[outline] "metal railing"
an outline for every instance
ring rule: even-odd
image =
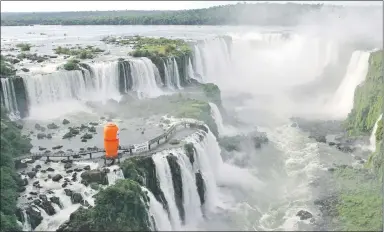
[[[172,134],[176,132],[180,127],[185,128],[189,127],[194,128],[208,132],[208,128],[204,124],[199,121],[191,119],[185,119],[179,122],[178,122],[173,125],[166,131],[162,134],[152,139],[141,144],[134,144],[126,146],[119,146],[119,152],[120,156],[128,153],[128,155],[136,155],[148,152],[156,148],[152,145],[158,145],[166,143],[171,138]],[[105,157],[94,157],[92,158],[92,154],[97,153],[105,152],[105,150],[101,148],[95,148],[93,149],[85,150],[78,152],[62,152],[64,151],[54,153],[48,152],[43,152],[33,153],[13,158],[14,161],[19,162],[24,159],[39,159],[46,156],[47,160],[51,157],[67,157],[68,161],[72,157],[73,159],[84,160],[80,157],[88,155],[90,157],[85,159],[89,159],[98,158],[101,159]],[[135,152],[135,148],[139,145],[142,145],[146,143],[148,147],[142,151],[138,152]]]

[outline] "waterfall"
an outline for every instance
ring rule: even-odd
[[[192,227],[196,226],[195,222],[199,222],[203,218],[201,209],[200,204],[200,199],[197,190],[196,182],[195,171],[186,154],[184,150],[179,149],[172,154],[177,156],[177,160],[180,167],[182,180],[183,190],[183,206],[185,210],[185,221],[186,225]]]
[[[132,79],[133,85],[132,90],[137,92],[139,98],[152,97],[157,97],[163,94],[163,93],[157,84],[157,78],[159,78],[159,73],[155,65],[147,58],[140,58],[136,59],[130,59]]]
[[[124,179],[124,175],[122,170],[116,165],[108,167],[110,168],[108,169],[111,170],[108,174],[107,172],[108,184],[110,185],[114,185],[118,179]]]
[[[223,162],[220,154],[221,152],[220,148],[214,135],[210,131],[205,135],[205,139],[201,142],[199,135],[205,132],[201,132],[197,133],[192,136],[187,138],[186,140],[193,143],[196,150],[196,164],[194,164],[198,170],[200,170],[204,180],[205,186],[205,202],[204,207],[205,211],[213,211],[220,202],[218,198],[218,191],[217,182]]]
[[[204,82],[209,82],[218,83],[219,80],[229,75],[228,70],[232,66],[231,61],[230,55],[226,41],[222,38],[218,37],[213,39],[205,39],[202,45],[202,53],[201,55],[206,65],[204,66],[206,69],[204,77]]]
[[[141,187],[143,191],[147,193],[147,195],[149,198],[149,213],[151,217],[152,215],[155,221],[156,227],[157,228],[153,228],[154,230],[159,231],[171,231],[172,229],[171,223],[168,217],[168,214],[161,204],[162,203],[159,203],[155,197],[152,192],[150,192],[147,188],[143,187]]]
[[[189,57],[187,68],[188,66],[188,78],[191,79],[196,79],[195,75],[194,74],[192,63],[190,58]]]
[[[91,67],[92,72],[94,76],[94,81],[95,85],[94,94],[91,99],[96,99],[100,101],[105,102],[109,99],[113,99],[119,101],[121,97],[119,91],[119,75],[118,62],[97,62],[99,63],[94,63]]]
[[[168,202],[170,219],[174,231],[175,230],[179,230],[181,227],[181,221],[176,203],[172,179],[172,176],[169,164],[166,158],[167,152],[161,152],[151,156],[156,166],[157,177],[159,181],[161,189],[167,202]]]
[[[376,132],[378,127],[378,123],[382,118],[383,115],[381,113],[380,115],[376,121],[373,128],[372,133],[371,133],[369,141],[370,141],[369,150],[373,152],[377,151],[376,150]]]
[[[174,82],[175,84],[178,89],[182,89],[181,85],[180,84],[180,79],[178,66],[175,58],[172,58],[173,62],[173,73],[172,78],[173,76]]]
[[[168,68],[169,66],[169,64],[168,59],[165,63],[164,61],[164,68],[165,82],[165,86],[172,90],[174,90],[174,88],[172,82],[172,77],[171,79],[172,74]]]
[[[364,81],[368,71],[368,62],[370,54],[369,52],[359,51],[354,51],[348,65],[346,73],[332,100],[332,108],[336,115],[336,117],[345,118],[353,107],[354,93],[357,86]]]
[[[194,45],[194,55],[195,73],[200,76],[198,77],[203,81],[204,79],[204,72],[203,59],[200,52],[200,48],[196,45]]]
[[[219,135],[223,136],[224,129],[223,120],[220,111],[217,106],[216,104],[209,102],[209,103],[211,110],[211,114],[216,123],[218,129]]]
[[[12,78],[0,78],[1,82],[1,105],[5,107],[5,108],[8,112],[10,114],[11,118],[19,118],[20,114],[18,110],[16,97],[15,90]]]
[[[31,224],[29,218],[29,217],[26,212],[25,210],[22,210],[24,222],[23,220],[22,225],[22,230],[25,231],[32,231]]]
[[[211,114],[217,126],[218,130],[219,136],[232,136],[238,133],[237,129],[231,125],[226,125],[223,123],[223,119],[221,113],[219,109],[215,103],[209,102],[209,103],[211,110]]]

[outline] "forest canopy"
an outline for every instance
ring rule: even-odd
[[[51,25],[241,25],[292,25],[297,24],[300,17],[307,13],[318,11],[324,7],[322,4],[302,4],[288,3],[284,4],[276,3],[258,3],[254,4],[244,3],[240,3],[233,5],[216,6],[204,9],[181,10],[171,11],[138,11],[140,10],[102,11],[68,12],[55,12],[21,13],[1,12],[1,26]],[[337,7],[335,6],[326,6],[329,7]]]

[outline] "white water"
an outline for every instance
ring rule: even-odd
[[[42,161],[37,161],[32,165],[40,164],[44,170],[49,166],[56,170],[53,174],[49,172],[45,173],[38,172],[36,177],[33,179],[28,179],[29,183],[25,192],[28,193],[32,191],[47,195],[48,199],[53,196],[59,197],[61,204],[64,207],[61,209],[54,204],[52,204],[55,208],[56,212],[57,213],[51,216],[47,215],[45,211],[41,209],[41,213],[43,217],[41,224],[36,227],[34,231],[55,231],[62,224],[69,219],[70,214],[79,208],[81,204],[72,204],[70,197],[66,195],[62,186],[61,186],[64,182],[64,178],[69,178],[70,180],[73,173],[66,174],[63,163],[51,163],[47,165]],[[94,202],[93,195],[98,192],[89,187],[85,187],[81,182],[81,171],[77,175],[77,181],[71,181],[72,185],[68,184],[66,188],[78,193],[82,195],[84,200],[88,201],[89,204],[94,206]],[[90,164],[92,170],[98,167],[98,163],[88,162],[75,162],[72,164],[79,167],[83,167]],[[54,174],[60,174],[64,177],[58,182],[54,182],[46,176]],[[39,182],[42,187],[40,190],[32,186],[32,183],[37,180],[39,180]],[[48,193],[48,191],[52,191],[54,193]],[[23,203],[19,200],[20,204]]]
[[[160,184],[161,189],[168,204],[170,216],[170,220],[172,225],[173,230],[179,230],[181,227],[181,222],[178,209],[176,204],[173,185],[171,172],[170,167],[166,158],[167,152],[161,152],[151,156],[156,166],[156,171],[158,180]]]
[[[228,77],[231,76],[231,67],[233,67],[233,63],[231,63],[231,58],[225,40],[222,38],[216,38],[212,39],[208,39],[204,40],[203,44],[198,45],[202,47],[201,52],[201,56],[203,56],[204,62],[206,68],[204,74],[204,81],[207,82],[218,83],[222,83],[224,77]]]
[[[369,150],[373,152],[377,151],[376,150],[376,132],[378,127],[378,123],[382,118],[383,115],[381,113],[380,115],[376,121],[371,134],[370,137],[369,142],[370,140]]]
[[[217,139],[208,136],[212,133],[210,131],[202,142],[199,141],[199,137],[196,135],[186,139],[194,144],[196,150],[197,164],[197,168],[200,170],[205,183],[205,189],[206,187],[205,196],[205,203],[204,207],[205,211],[215,211],[216,206],[220,205],[220,199],[218,199],[219,194],[217,193],[219,192],[216,179],[219,177],[220,168],[223,162],[220,153],[220,149],[218,146],[217,141],[212,141]],[[215,136],[212,134],[213,137]]]
[[[318,213],[316,208],[313,208],[313,200],[309,183],[316,179],[318,171],[323,169],[320,163],[318,146],[315,142],[311,142],[298,128],[291,127],[291,125],[287,124],[268,132],[270,140],[275,142],[276,147],[283,153],[284,167],[284,171],[287,176],[282,184],[278,187],[278,191],[284,194],[275,196],[278,198],[275,202],[280,202],[278,209],[270,208],[260,219],[259,224],[262,230],[298,230],[300,224],[308,223],[300,220],[296,215],[299,210],[306,210],[314,214]],[[284,213],[282,217],[277,213]]]
[[[175,58],[172,58],[173,64],[173,73],[172,78],[173,76],[174,82],[175,84],[178,89],[182,89],[181,85],[180,84],[180,79],[178,66]]]
[[[158,202],[154,195],[149,190],[142,186],[142,190],[147,193],[148,196],[150,200],[149,205],[149,214],[154,218],[156,226],[156,230],[159,231],[170,231],[172,230],[172,226],[170,220],[169,220],[167,211],[163,208],[162,204]]]
[[[191,79],[196,79],[195,75],[194,74],[192,63],[190,58],[189,57],[188,66],[188,78]]]
[[[353,53],[347,68],[347,71],[339,87],[336,91],[333,97],[332,102],[332,109],[334,113],[334,117],[339,118],[345,118],[351,110],[353,106],[354,93],[357,86],[364,81],[368,71],[368,62],[370,54],[369,52],[361,51],[356,51]]]
[[[92,95],[92,100],[100,101],[104,103],[109,99],[113,99],[117,101],[121,100],[121,96],[119,92],[119,76],[118,61],[112,62],[102,62],[94,63],[90,66],[92,70],[94,76],[92,77],[94,78],[93,82],[95,86]]]
[[[1,82],[1,88],[2,94],[1,99],[1,103],[9,113],[12,119],[13,118],[18,118],[19,116],[19,112],[18,110],[16,98],[15,91],[12,79],[8,78],[0,78]]]
[[[148,98],[157,97],[163,94],[163,93],[157,84],[157,79],[156,75],[158,75],[158,70],[151,61],[147,58],[140,58],[136,59],[130,59],[133,86],[132,90],[137,92],[139,98]]]
[[[200,76],[199,78],[203,83],[205,79],[204,76],[203,60],[200,52],[200,48],[196,45],[194,47],[194,61],[195,73],[199,75]]]
[[[169,63],[168,59],[164,64],[165,81],[165,87],[166,85],[169,89],[173,90],[175,89],[172,82],[172,74],[168,68],[169,64]]]
[[[218,130],[219,136],[232,136],[236,134],[237,132],[236,128],[230,125],[224,125],[223,120],[221,113],[219,109],[215,103],[210,102],[209,104],[211,108],[211,114],[216,123]]]
[[[62,208],[53,203],[51,205],[55,208],[56,214],[49,216],[43,209],[35,208],[39,209],[43,218],[42,222],[35,228],[35,231],[54,231],[67,220],[72,212],[76,211],[81,204],[72,204],[70,197],[65,194],[64,189],[61,185],[64,183],[64,178],[71,179],[72,173],[67,174],[63,163],[52,163],[46,164],[42,161],[36,161],[33,165],[40,164],[44,170],[49,166],[55,170],[53,173],[47,172],[46,173],[38,172],[36,177],[32,179],[27,178],[29,183],[26,187],[25,193],[28,193],[32,191],[37,192],[40,194],[45,194],[49,198],[53,196],[59,197]],[[84,186],[81,182],[81,172],[77,172],[77,181],[71,181],[65,188],[81,194],[88,203],[93,206],[95,205],[94,199],[93,197],[98,191],[92,189],[92,188]],[[109,167],[110,171],[107,175],[109,183],[109,185],[113,185],[118,179],[124,179],[122,171],[117,165]],[[100,165],[96,162],[91,162],[81,161],[79,162],[74,162],[73,166],[82,168],[87,165],[90,165],[91,169],[97,169]],[[54,175],[56,174],[60,174],[64,177],[58,182],[54,182],[46,176],[50,175]],[[23,231],[30,231],[30,223],[25,216],[25,221],[23,224]],[[19,207],[22,208],[25,202],[24,196],[19,199]],[[42,187],[40,190],[31,184],[36,181],[38,181]],[[101,186],[101,188],[105,188],[105,186]],[[117,172],[114,172],[115,168]]]
[[[183,187],[183,204],[185,212],[185,221],[186,227],[192,228],[196,228],[198,222],[199,222],[203,219],[200,205],[201,205],[200,199],[197,190],[195,174],[195,171],[183,149],[177,149],[173,154],[177,157],[177,161],[180,167]]]
[[[107,173],[108,183],[110,185],[114,185],[118,179],[124,179],[124,175],[122,170],[120,169],[118,165],[114,165],[109,167],[110,171],[111,172]]]

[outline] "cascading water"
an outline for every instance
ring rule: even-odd
[[[90,65],[93,75],[94,90],[92,94],[92,100],[96,100],[100,101],[104,103],[109,99],[113,99],[119,101],[121,97],[119,90],[119,75],[118,62],[100,62]]]
[[[218,37],[218,38],[204,40],[202,44],[201,54],[203,58],[205,65],[204,80],[206,82],[220,83],[219,81],[224,77],[231,76],[228,69],[232,66],[230,54],[226,42],[223,38]],[[200,55],[200,54],[195,53],[196,55]],[[199,69],[199,74],[201,74]]]
[[[190,58],[189,57],[188,64],[188,78],[191,79],[196,79],[195,75],[194,74],[192,63]]]
[[[170,221],[168,217],[168,214],[161,204],[157,200],[153,194],[147,188],[143,187],[141,187],[144,192],[146,192],[149,198],[149,214],[154,218],[156,226],[156,228],[152,228],[153,230],[160,231],[170,231],[172,230],[172,226]]]
[[[377,151],[376,150],[376,132],[378,127],[378,123],[382,118],[383,115],[381,113],[380,115],[376,121],[371,134],[370,137],[369,142],[370,140],[369,150],[373,152]]]
[[[195,45],[194,46],[194,57],[193,55],[194,61],[195,73],[200,77],[198,78],[202,81],[205,80],[204,75],[203,56],[202,58],[199,46]]]
[[[172,76],[175,84],[178,89],[182,89],[181,85],[180,84],[180,79],[178,66],[175,58],[172,58],[173,65],[172,68],[173,66],[173,71]]]
[[[209,102],[209,103],[211,110],[211,114],[213,118],[214,119],[218,129],[219,136],[232,136],[236,134],[237,134],[237,129],[230,125],[224,125],[222,116],[220,111],[216,104]]]
[[[152,158],[156,166],[157,177],[159,181],[161,189],[167,202],[168,202],[170,219],[172,226],[173,230],[179,230],[181,227],[181,221],[175,199],[174,190],[172,179],[172,175],[171,172],[170,167],[166,158],[167,152],[162,152],[155,154]]]
[[[122,170],[116,165],[117,166],[110,166],[109,169],[111,170],[108,174],[107,172],[108,184],[110,185],[114,185],[118,179],[124,179],[124,175]]]
[[[141,58],[137,59],[130,59],[133,86],[132,90],[137,92],[139,98],[152,97],[157,97],[163,94],[157,83],[157,78],[159,78],[159,73],[156,67],[148,58]]]
[[[12,118],[17,117],[15,118],[19,117],[19,112],[18,110],[16,96],[14,87],[13,82],[11,78],[0,78],[1,82],[1,105],[4,106]]]
[[[168,66],[169,68],[169,63],[168,59],[165,63],[164,61],[164,67],[165,83],[165,87],[166,85],[169,89],[174,90],[174,87],[172,81],[172,73],[169,69]]]
[[[198,225],[195,224],[203,218],[201,209],[199,196],[197,190],[196,184],[195,170],[191,164],[184,150],[178,148],[173,154],[177,157],[177,161],[180,167],[183,189],[183,205],[185,212],[185,223],[187,227],[194,228]]]
[[[348,66],[347,71],[340,85],[334,95],[331,103],[332,107],[332,111],[334,112],[334,117],[339,118],[345,118],[353,107],[353,102],[355,89],[359,84],[363,82],[367,74],[368,70],[368,62],[370,54],[369,52],[361,51],[355,51],[352,55]]]
[[[223,136],[224,132],[224,126],[222,117],[220,111],[217,106],[216,104],[210,102],[209,104],[211,108],[211,114],[215,121],[217,125],[218,131],[220,136]]]

